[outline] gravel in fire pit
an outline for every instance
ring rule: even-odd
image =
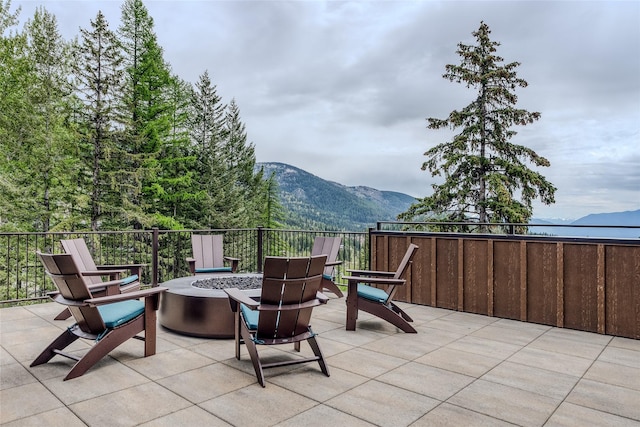
[[[195,280],[191,286],[204,289],[215,289],[238,288],[242,290],[257,289],[262,286],[262,274],[254,274],[248,273],[246,274],[237,274],[229,275],[221,274],[214,276]]]

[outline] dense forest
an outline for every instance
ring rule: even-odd
[[[59,33],[56,17],[40,6],[22,25],[19,8],[12,10],[10,0],[0,0],[0,193],[0,231],[109,230],[140,229],[155,227],[166,229],[195,228],[233,228],[269,226],[277,195],[272,178],[266,177],[256,165],[254,146],[250,143],[235,100],[224,103],[206,69],[194,85],[173,74],[154,33],[154,22],[142,0],[124,0],[119,25],[114,30],[101,12],[83,26],[74,40],[64,40]]]

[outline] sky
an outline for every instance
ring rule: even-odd
[[[460,64],[457,43],[476,44],[472,34],[483,20],[491,29],[491,39],[500,43],[497,53],[507,63],[518,62],[517,75],[528,82],[528,87],[517,90],[519,108],[542,113],[539,121],[526,126],[516,126],[512,143],[527,146],[550,161],[551,167],[535,169],[557,188],[554,205],[534,204],[533,217],[576,219],[588,214],[640,209],[640,1],[267,1],[177,1],[145,1],[145,5],[155,22],[155,33],[174,74],[193,84],[206,70],[225,104],[235,98],[258,162],[281,162],[296,166],[324,179],[350,186],[365,186],[423,197],[431,194],[431,185],[439,181],[421,168],[425,152],[461,130],[427,130],[427,117],[444,119],[454,110],[461,110],[475,98],[475,89],[443,79],[446,64]],[[114,31],[120,24],[122,1],[12,1],[11,10],[21,7],[20,23],[32,17],[36,7],[43,6],[56,16],[62,37],[70,41],[102,11]]]

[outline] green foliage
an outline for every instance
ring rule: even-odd
[[[121,24],[116,35],[100,11],[72,44],[64,41],[58,32],[55,17],[40,7],[21,32],[17,30],[19,10],[10,12],[11,1],[0,0],[0,157],[0,229],[30,231],[151,228],[255,227],[260,224],[266,205],[267,185],[261,172],[255,170],[254,145],[248,142],[239,107],[233,100],[228,106],[223,103],[206,72],[194,87],[171,73],[153,29],[153,20],[141,0],[125,0],[122,6]]]
[[[414,204],[405,212],[397,217],[402,220],[422,220],[437,217],[453,221],[462,221],[527,223],[532,215],[532,201],[539,197],[544,204],[554,203],[555,187],[539,173],[526,166],[529,161],[537,167],[549,167],[549,161],[529,148],[511,143],[510,139],[518,133],[510,128],[516,125],[527,125],[539,119],[541,113],[515,108],[517,102],[516,87],[527,87],[527,82],[517,77],[515,69],[521,64],[514,62],[502,65],[503,58],[495,54],[498,42],[491,41],[489,27],[483,22],[474,34],[477,45],[459,44],[457,52],[462,58],[460,65],[447,65],[444,78],[477,90],[477,97],[473,102],[459,111],[455,109],[446,119],[428,118],[429,129],[449,128],[462,130],[450,141],[439,144],[425,152],[427,159],[422,166],[422,170],[429,170],[432,176],[444,176],[444,183],[432,185],[433,193]]]

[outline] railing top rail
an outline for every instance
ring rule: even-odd
[[[587,224],[560,224],[548,223],[540,224],[534,223],[530,224],[524,223],[510,223],[466,222],[452,222],[440,221],[418,222],[379,221],[377,223],[377,229],[380,230],[380,226],[384,224],[401,225],[436,225],[440,226],[444,225],[455,226],[468,226],[475,227],[482,226],[505,227],[549,227],[572,228],[601,228],[606,229],[610,228],[631,229],[640,229],[640,225],[609,225],[595,224],[591,225]]]

